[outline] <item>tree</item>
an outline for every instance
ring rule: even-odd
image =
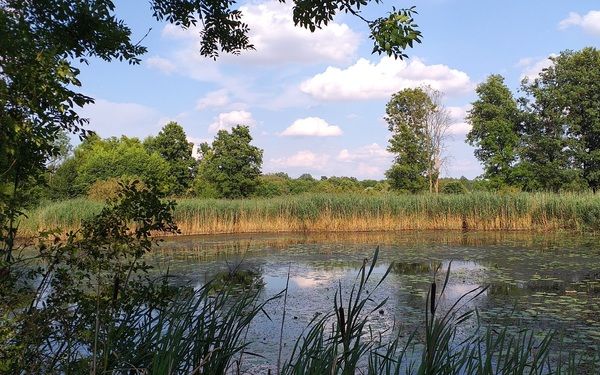
[[[92,56],[108,61],[117,60],[139,65],[141,55],[147,51],[140,41],[132,41],[130,28],[115,15],[115,6],[111,0],[3,0],[0,4],[0,137],[0,228],[1,253],[10,260],[16,231],[14,225],[28,197],[27,188],[37,182],[48,159],[59,152],[54,141],[63,130],[85,137],[90,133],[84,130],[87,120],[78,116],[77,108],[93,102],[92,98],[76,91],[80,87],[79,72],[72,62],[87,64]],[[150,5],[155,19],[188,28],[201,22],[203,26],[200,35],[200,54],[215,58],[222,52],[236,54],[253,47],[248,38],[249,27],[240,20],[242,15],[233,1],[185,0],[151,0]],[[369,21],[360,14],[360,9],[373,0],[350,2],[342,0],[314,1],[296,1],[293,12],[295,25],[313,30],[327,24],[339,12],[351,13],[368,23],[374,45],[373,52],[384,53],[397,58],[405,58],[404,49],[421,42],[421,35],[413,19],[414,9],[394,10],[388,16]]]
[[[393,95],[386,107],[386,120],[388,124],[388,129],[393,133],[389,143],[388,150],[396,155],[392,167],[385,173],[393,189],[414,192],[424,191],[428,187],[430,192],[438,192],[438,182],[443,160],[442,155],[446,133],[450,123],[448,113],[441,103],[441,93],[426,87],[405,89]]]
[[[220,197],[230,199],[247,197],[251,195],[259,184],[259,178],[261,170],[263,151],[257,147],[250,144],[252,140],[248,126],[236,125],[230,132],[220,129],[211,145],[204,143],[200,145],[202,156],[199,167],[199,178],[212,184]]]
[[[171,173],[169,164],[157,153],[149,153],[138,139],[125,137],[102,139],[95,135],[88,138],[74,150],[74,155],[61,164],[57,170],[50,184],[52,198],[69,198],[86,193],[90,187],[97,182],[115,179],[124,179],[128,180],[139,179],[146,183],[157,187],[163,192],[170,192],[175,184],[175,180]]]
[[[529,108],[531,115],[530,125],[524,132],[530,149],[525,156],[530,165],[530,169],[542,188],[556,190],[567,187],[573,188],[577,181],[595,191],[600,187],[600,50],[593,48],[586,48],[580,51],[564,51],[559,56],[551,58],[553,64],[542,71],[538,77],[531,82],[523,82],[523,89],[532,99]]]
[[[194,175],[197,162],[192,156],[193,147],[193,143],[189,142],[183,129],[177,122],[168,122],[162,129],[156,137],[149,137],[144,140],[144,146],[149,153],[158,153],[169,165],[169,174],[176,180],[172,192],[170,193],[178,195],[185,193],[190,188]]]
[[[509,89],[504,83],[504,78],[499,75],[491,75],[475,89],[479,98],[472,104],[472,109],[468,112],[467,119],[472,128],[467,135],[467,143],[476,148],[475,155],[484,165],[484,178],[488,179],[494,188],[499,188],[513,183],[513,168],[518,160],[518,148],[520,143],[519,130],[520,113],[517,103]]]
[[[429,192],[439,193],[439,181],[441,172],[444,162],[443,153],[445,149],[445,142],[447,138],[447,133],[451,123],[449,111],[442,105],[442,93],[427,87],[427,92],[433,106],[432,110],[428,114],[425,128],[426,132],[425,136],[427,141],[428,164],[427,173],[429,184]]]

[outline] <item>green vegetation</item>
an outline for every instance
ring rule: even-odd
[[[250,144],[252,140],[249,127],[239,125],[232,128],[230,132],[221,129],[210,146],[206,143],[201,144],[202,159],[200,163],[198,177],[198,184],[202,189],[216,192],[216,198],[241,198],[250,196],[255,190],[259,182],[258,178],[261,170],[263,151],[257,147]]]
[[[503,78],[495,74],[477,88],[479,99],[474,102],[468,118],[473,127],[467,138],[469,143],[477,148],[475,154],[484,164],[485,171],[484,176],[492,189],[500,189],[507,186],[526,191],[568,191],[597,190],[600,185],[600,127],[600,113],[598,109],[600,73],[600,50],[591,47],[576,51],[564,51],[559,56],[551,58],[553,64],[544,70],[532,81],[524,80],[521,90],[526,96],[515,99],[503,82]]]
[[[174,207],[173,202],[160,202],[155,191],[130,184],[96,216],[85,221],[80,235],[71,235],[65,240],[56,239],[40,244],[38,259],[42,266],[32,272],[41,282],[26,286],[28,308],[14,310],[14,298],[24,298],[23,290],[16,294],[14,287],[21,280],[26,280],[31,271],[17,264],[1,285],[3,301],[13,308],[9,317],[5,315],[0,321],[0,372],[63,373],[84,374],[145,372],[171,374],[193,371],[212,374],[242,373],[244,356],[250,356],[246,334],[256,316],[263,313],[270,302],[286,293],[287,288],[269,299],[258,300],[259,288],[238,288],[239,276],[222,276],[220,288],[213,288],[210,282],[199,288],[169,285],[167,277],[154,278],[143,258],[157,243],[150,233],[177,233],[171,213]],[[371,329],[370,316],[386,305],[386,300],[375,301],[373,295],[394,267],[390,265],[380,280],[371,280],[380,253],[376,250],[371,260],[365,259],[353,286],[348,291],[340,285],[333,295],[331,310],[311,321],[302,335],[298,336],[292,354],[277,363],[276,374],[383,374],[511,374],[582,373],[583,368],[593,374],[598,359],[562,354],[553,343],[552,333],[500,330],[482,324],[468,303],[487,290],[481,286],[468,291],[446,308],[440,307],[450,275],[450,267],[444,280],[434,275],[427,297],[423,323],[413,332],[402,332],[386,335]],[[256,279],[243,275],[242,282]]]
[[[425,88],[405,89],[393,95],[391,99],[386,106],[386,120],[389,130],[392,134],[389,143],[388,150],[396,156],[393,164],[386,174],[392,188],[396,190],[415,193],[428,189],[429,193],[439,191],[439,181],[442,164],[442,153],[446,136],[446,132],[450,124],[449,114],[441,102],[441,93],[425,86]]]
[[[182,127],[175,122],[168,122],[162,129],[156,137],[149,137],[144,140],[144,148],[151,154],[158,153],[169,165],[168,174],[173,180],[170,192],[175,195],[182,195],[188,190],[194,177],[197,166],[197,161],[192,157],[193,143],[188,142],[186,135]]]
[[[600,231],[600,196],[591,194],[512,193],[501,194],[480,192],[471,194],[406,195],[384,194],[306,194],[279,198],[236,200],[202,199],[179,199],[173,217],[184,234],[307,231],[367,231],[424,229],[477,230],[525,230],[548,231],[553,230]],[[100,204],[94,201],[79,199],[55,203],[28,212],[29,218],[21,221],[20,228],[23,235],[32,236],[38,231],[59,227],[63,229],[77,229],[82,220],[91,216],[101,208]]]

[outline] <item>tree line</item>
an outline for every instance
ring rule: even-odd
[[[484,172],[475,182],[476,188],[493,191],[509,189],[515,191],[547,191],[554,192],[591,190],[595,192],[600,188],[600,51],[591,47],[576,51],[565,51],[551,59],[551,65],[541,71],[537,77],[523,79],[520,90],[522,95],[516,99],[501,75],[491,75],[475,89],[478,97],[473,103],[466,119],[471,126],[465,142],[475,147],[475,156],[483,164]],[[404,89],[393,95],[386,107],[386,120],[392,135],[387,150],[394,154],[394,162],[385,175],[393,189],[407,192],[438,191],[437,184],[444,161],[443,152],[450,121],[448,112],[441,102],[441,93],[428,87]]]
[[[597,191],[600,186],[600,51],[594,48],[585,48],[579,51],[565,51],[550,59],[552,64],[533,79],[523,79],[521,87],[522,96],[515,98],[500,75],[491,75],[476,88],[478,98],[473,104],[467,118],[472,127],[467,136],[467,142],[476,148],[475,155],[483,164],[484,172],[482,177],[492,190],[510,187],[526,191],[577,191],[588,190]]]

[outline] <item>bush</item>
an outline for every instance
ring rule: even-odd
[[[116,178],[110,178],[106,180],[100,180],[95,182],[88,188],[87,193],[87,197],[92,200],[99,201],[104,201],[108,199],[113,199],[117,197],[118,192],[122,190],[120,183],[129,183],[138,179],[134,177],[130,177],[125,176]],[[145,186],[143,183],[139,183],[139,186],[143,188]]]
[[[463,194],[468,192],[467,188],[460,182],[458,181],[453,181],[446,183],[442,188],[442,193],[449,194]]]

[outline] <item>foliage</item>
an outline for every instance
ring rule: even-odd
[[[474,102],[467,119],[473,126],[467,137],[467,142],[476,147],[475,156],[484,163],[484,182],[490,189],[502,189],[509,186],[528,191],[583,191],[587,189],[596,190],[600,185],[600,115],[597,104],[600,99],[600,68],[600,51],[594,48],[585,48],[579,51],[564,51],[558,56],[551,58],[552,64],[531,81],[526,78],[522,83],[522,90],[526,95],[515,100],[500,75],[493,75],[477,87],[478,100]]]
[[[139,178],[147,183],[156,185],[164,192],[170,192],[175,182],[174,178],[170,173],[169,164],[157,153],[149,153],[137,138],[129,138],[124,136],[119,139],[115,138],[101,139],[97,137],[90,137],[83,143],[75,149],[74,156],[58,168],[56,175],[61,183],[60,177],[65,176],[63,184],[67,185],[66,194],[70,194],[69,189],[74,193],[81,192],[89,193],[90,187],[99,181],[107,181],[113,179],[130,179]],[[49,185],[60,188],[56,182]]]
[[[175,122],[168,122],[162,129],[156,137],[149,137],[144,140],[144,146],[149,154],[158,153],[169,165],[169,174],[175,181],[174,185],[171,190],[171,194],[182,195],[189,189],[194,175],[197,162],[192,156],[193,147],[193,143],[188,142],[186,135],[182,127]]]
[[[424,190],[428,184],[430,192],[437,191],[442,159],[441,153],[444,147],[445,133],[449,126],[449,115],[440,102],[441,94],[429,88],[415,88],[413,89],[405,89],[393,95],[386,107],[386,115],[385,119],[392,136],[389,142],[388,150],[395,155],[394,163],[390,169],[386,172],[386,176],[390,182],[393,189],[402,191],[417,192]]]
[[[31,271],[15,268],[11,278],[19,278],[33,289],[25,308],[15,310],[15,303],[3,304],[0,312],[15,317],[0,319],[0,370],[9,373],[128,373],[132,371],[148,371],[152,373],[176,374],[194,369],[203,373],[225,373],[248,344],[242,340],[248,326],[267,302],[257,303],[257,290],[246,290],[244,294],[233,294],[225,281],[216,293],[209,283],[200,288],[171,286],[167,276],[154,278],[142,257],[159,243],[150,234],[178,233],[171,214],[175,203],[160,201],[156,191],[144,188],[134,181],[131,185],[122,185],[122,192],[96,215],[85,221],[80,233],[70,233],[64,241],[57,238],[39,243],[37,262],[42,266]],[[24,292],[15,288],[8,295],[18,297]]]
[[[531,117],[524,129],[524,134],[528,147],[524,151],[525,165],[536,185],[543,189],[557,191],[570,185],[569,190],[577,190],[578,186],[573,186],[573,182],[590,188],[595,191],[600,187],[600,112],[598,105],[600,98],[600,51],[594,48],[585,48],[580,51],[564,51],[559,56],[551,58],[553,64],[543,71],[531,82],[524,82],[523,89],[530,97],[530,101],[523,100]]]
[[[467,188],[459,181],[451,181],[449,182],[444,184],[442,188],[442,192],[446,194],[463,194],[468,192]]]
[[[238,198],[250,196],[255,190],[259,183],[260,170],[262,163],[263,151],[257,147],[250,144],[252,140],[248,126],[239,125],[232,128],[230,132],[221,129],[210,146],[206,143],[201,144],[202,157],[199,167],[199,176],[205,181],[209,181],[214,187],[219,197],[228,198]]]
[[[127,184],[138,179],[135,177],[124,178],[112,178],[105,180],[99,180],[90,185],[87,191],[87,199],[103,202],[109,199],[111,200],[117,198],[122,189],[123,183]],[[144,183],[139,183],[139,187],[144,187]]]
[[[504,83],[504,77],[497,75],[490,75],[486,81],[478,85],[476,90],[478,98],[472,105],[472,109],[468,112],[467,121],[473,126],[467,135],[467,142],[472,146],[476,147],[475,155],[484,165],[484,178],[488,179],[493,187],[497,188],[514,183],[514,166],[518,159],[518,149],[520,140],[518,127],[520,119],[520,114],[517,104],[510,91]]]

